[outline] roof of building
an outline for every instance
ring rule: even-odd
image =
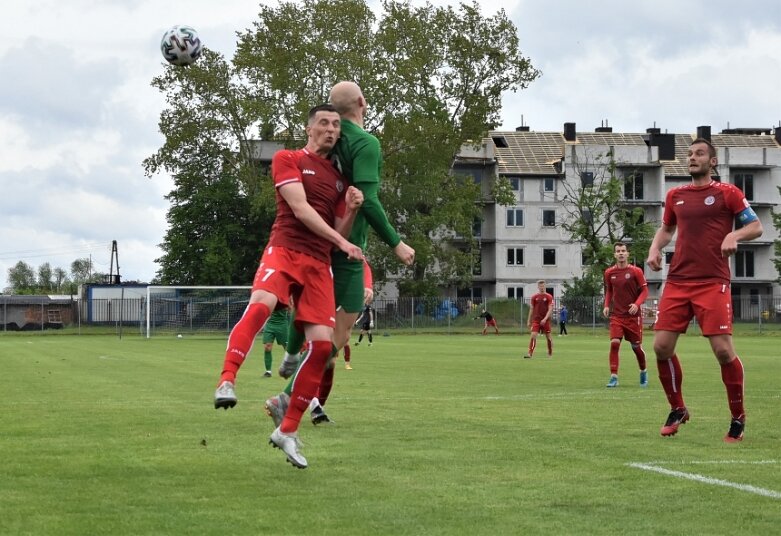
[[[558,165],[564,155],[565,145],[571,143],[589,145],[626,146],[647,146],[648,134],[641,133],[591,132],[578,132],[574,142],[567,142],[561,132],[511,131],[490,131],[485,141],[494,144],[498,173],[502,175],[560,175],[560,169]],[[713,134],[710,139],[715,147],[766,147],[779,148],[779,144],[773,135],[736,134]],[[675,159],[662,161],[666,176],[689,176],[686,160],[689,146],[697,136],[693,134],[675,134]]]

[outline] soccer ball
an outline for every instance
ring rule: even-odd
[[[197,33],[193,28],[188,26],[179,25],[173,27],[165,32],[161,41],[161,51],[163,56],[169,63],[179,66],[184,66],[192,64],[200,57],[202,50],[202,46]]]

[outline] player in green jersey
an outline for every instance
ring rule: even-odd
[[[410,265],[414,262],[415,251],[401,239],[389,221],[379,198],[382,157],[380,144],[377,138],[364,130],[364,119],[367,109],[367,102],[359,86],[355,82],[343,81],[333,86],[329,99],[341,116],[341,134],[333,152],[337,157],[342,172],[350,183],[363,192],[364,201],[354,221],[349,240],[365,249],[370,226],[391,249],[403,264]],[[365,305],[363,277],[363,265],[359,262],[350,261],[343,255],[335,252],[332,256],[332,266],[336,303],[336,325],[333,336],[334,355],[349,342],[351,328]],[[285,358],[279,368],[280,375],[287,378],[295,371],[303,336],[292,327],[289,333]],[[321,383],[321,391],[330,384],[333,373],[333,357]]]
[[[262,335],[262,340],[264,347],[264,358],[265,370],[264,377],[271,377],[272,355],[272,351],[275,340],[280,345],[284,347],[286,345],[288,332],[288,325],[290,317],[289,309],[281,309],[273,312],[263,328]]]

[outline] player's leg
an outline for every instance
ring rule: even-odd
[[[536,347],[536,342],[538,334],[538,329],[533,326],[532,329],[529,342],[528,350],[524,357],[525,358],[532,358],[534,351]]]
[[[656,330],[654,338],[654,350],[656,354],[659,378],[665,392],[671,411],[665,424],[661,430],[661,435],[666,436],[674,435],[677,431],[680,424],[685,423],[690,417],[685,405],[682,393],[682,386],[683,374],[681,365],[675,350],[679,332]]]
[[[625,331],[625,337],[635,355],[640,373],[639,382],[641,387],[647,387],[648,383],[647,376],[647,360],[646,355],[642,347],[642,338],[643,334],[642,327],[642,318],[638,316],[632,318]]]
[[[368,340],[369,341],[368,346],[372,346],[373,342],[373,334],[371,329],[367,330]]]
[[[546,341],[547,343],[548,357],[552,357],[553,351],[553,341],[551,333],[550,322],[546,325],[545,330]]]
[[[214,404],[216,409],[222,408],[227,409],[234,407],[238,401],[235,392],[236,375],[252,347],[256,336],[268,319],[272,310],[277,306],[277,296],[265,290],[258,289],[252,292],[249,303],[242,317],[232,330],[229,337],[219,384],[215,396]]]
[[[264,356],[264,362],[265,368],[264,377],[271,377],[272,356],[273,342],[273,335],[271,338],[272,340],[267,342],[265,332],[264,334],[263,340]]]
[[[301,349],[305,340],[304,332],[298,328],[295,319],[295,309],[290,313],[290,319],[288,327],[288,332],[286,337],[285,354],[278,370],[279,375],[284,378],[290,378],[296,370],[299,362]]]
[[[348,370],[352,370],[351,363],[350,364],[351,358],[351,347],[349,342],[344,346],[343,351],[345,353],[343,353],[345,365],[345,369]]]

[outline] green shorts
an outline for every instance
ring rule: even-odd
[[[332,270],[334,278],[334,289],[336,306],[337,310],[341,309],[348,313],[359,313],[364,308],[363,264],[360,262],[341,262],[337,261],[332,264]]]
[[[288,327],[275,325],[269,326],[267,325],[262,334],[262,340],[263,344],[272,343],[276,340],[277,343],[283,346],[287,344]]]

